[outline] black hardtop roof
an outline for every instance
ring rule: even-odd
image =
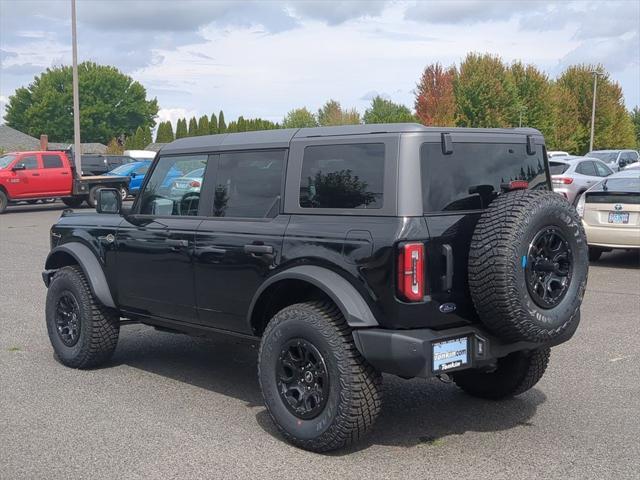
[[[159,152],[163,154],[188,153],[221,150],[233,150],[259,148],[287,148],[294,138],[308,138],[389,133],[469,133],[542,135],[538,130],[531,128],[498,129],[482,128],[428,127],[417,123],[395,123],[393,124],[379,124],[351,125],[290,129],[279,129],[189,137],[176,140],[166,145]]]

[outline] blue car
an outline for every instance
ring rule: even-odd
[[[104,174],[104,175],[117,176],[130,176],[129,190],[129,194],[133,195],[137,195],[146,174],[151,164],[151,160],[147,161],[138,161],[122,165]]]

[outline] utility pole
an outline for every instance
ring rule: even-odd
[[[79,100],[78,70],[77,61],[77,43],[76,20],[76,0],[71,0],[72,26],[72,76],[73,98],[74,141],[74,162],[76,171],[78,175],[81,175],[81,148],[80,125]]]
[[[593,100],[592,105],[591,125],[590,142],[590,146],[589,151],[591,152],[593,149],[594,138],[595,122],[596,97],[597,87],[597,82],[598,76],[602,74],[596,70],[591,72],[594,76]]]

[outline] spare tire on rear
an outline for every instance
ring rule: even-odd
[[[534,190],[517,190],[500,195],[490,205],[478,221],[472,238],[469,255],[469,286],[474,305],[481,320],[496,335],[507,341],[521,341],[542,342],[554,340],[579,323],[579,311],[586,285],[588,269],[588,248],[581,220],[574,208],[560,195],[548,191]]]

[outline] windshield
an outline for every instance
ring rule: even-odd
[[[16,155],[5,155],[0,157],[0,169],[6,168],[9,164],[11,164],[16,157]]]
[[[550,161],[549,164],[549,170],[551,175],[557,175],[565,173],[569,168],[570,165],[566,163],[562,162],[556,162]]]
[[[125,164],[117,167],[109,172],[109,173],[117,175],[127,175],[131,169],[131,165],[127,164]]]
[[[616,160],[618,155],[618,152],[591,152],[587,154],[588,157],[595,158],[607,162],[612,162]]]

